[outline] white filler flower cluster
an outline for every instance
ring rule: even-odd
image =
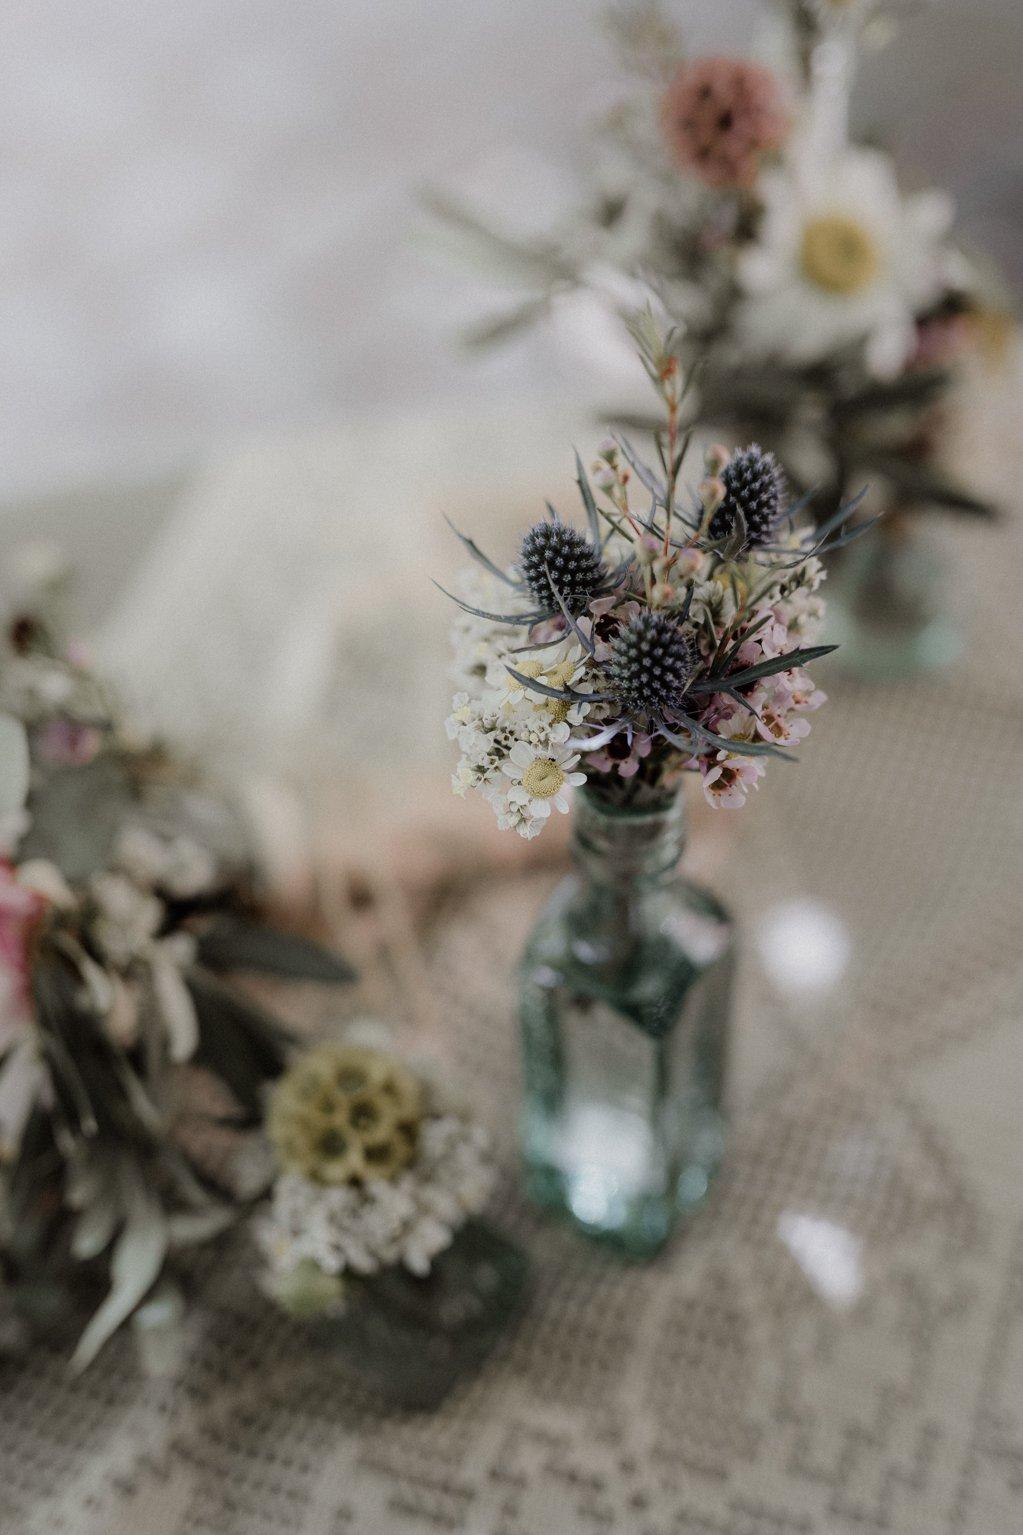
[[[319,1184],[290,1171],[276,1181],[269,1213],[256,1227],[257,1240],[270,1268],[269,1288],[278,1292],[287,1288],[288,1277],[311,1264],[325,1275],[370,1275],[398,1263],[419,1277],[429,1273],[433,1259],[448,1246],[468,1217],[481,1211],[490,1193],[494,1177],[487,1134],[480,1126],[452,1114],[437,1114],[421,1120],[416,1159],[394,1179],[377,1178],[334,1186]]]

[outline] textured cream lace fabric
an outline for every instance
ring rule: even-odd
[[[496,874],[445,906],[423,942],[440,1046],[493,1121],[506,1177],[495,1208],[530,1252],[536,1285],[527,1315],[482,1371],[431,1416],[387,1414],[255,1295],[242,1244],[205,1257],[177,1356],[160,1375],[147,1374],[132,1336],[119,1336],[82,1380],[69,1380],[59,1358],[43,1353],[4,1370],[0,1470],[3,1531],[17,1535],[573,1535],[1015,1535],[1023,1526],[1023,822],[1020,789],[1023,731],[1018,582],[1023,563],[1023,524],[948,539],[972,598],[970,655],[948,678],[871,690],[829,680],[834,704],[819,717],[799,768],[777,768],[743,819],[698,819],[693,846],[742,919],[746,940],[732,1080],[734,1135],[714,1201],[665,1255],[646,1267],[625,1265],[523,1206],[513,1173],[517,1046],[509,970],[550,874]],[[809,904],[852,943],[845,970],[831,984],[798,990],[770,958],[771,913]]]

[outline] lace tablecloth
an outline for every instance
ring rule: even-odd
[[[1017,592],[1023,536],[1016,526],[950,539],[972,601],[970,657],[946,678],[871,691],[831,678],[833,705],[819,717],[799,768],[777,767],[742,820],[713,817],[709,843],[716,882],[742,918],[746,940],[732,1086],[734,1136],[716,1195],[688,1232],[650,1266],[629,1266],[525,1208],[516,1190],[513,1123],[518,1071],[510,966],[551,874],[503,872],[450,899],[436,914],[422,949],[438,1043],[493,1120],[505,1173],[497,1209],[531,1254],[536,1284],[529,1311],[481,1372],[429,1417],[385,1412],[256,1296],[242,1244],[207,1255],[173,1368],[147,1375],[131,1335],[119,1336],[83,1379],[68,1379],[60,1357],[44,1353],[3,1369],[2,1529],[27,1535],[420,1535],[440,1531],[497,1535],[1011,1535],[1023,1528],[1023,952],[1022,691]]]

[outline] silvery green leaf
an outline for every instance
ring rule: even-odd
[[[460,532],[450,519],[445,515],[444,519],[452,531],[473,558],[492,574],[503,582],[515,588],[519,587],[520,583],[510,576],[495,563],[486,556],[473,539]]]
[[[666,485],[642,459],[629,440],[623,434],[615,433],[614,438],[629,464],[645,487],[655,499],[655,503],[664,504],[666,500]]]
[[[106,1189],[99,1192],[95,1202],[84,1208],[75,1225],[71,1246],[74,1257],[81,1261],[92,1259],[106,1249],[113,1237],[120,1215],[112,1190]]]
[[[952,374],[946,369],[918,369],[891,381],[872,382],[847,398],[836,401],[834,408],[836,416],[856,415],[875,411],[886,413],[903,406],[922,408],[930,404],[950,387]]]
[[[171,1060],[176,1063],[187,1062],[195,1052],[199,1038],[198,1018],[191,995],[183,979],[178,964],[157,944],[152,955],[151,966],[154,996],[166,1029]]]
[[[10,815],[22,810],[28,794],[30,766],[28,743],[25,728],[21,721],[8,714],[0,714],[0,816]]]
[[[595,654],[595,647],[592,640],[581,630],[555,583],[549,562],[545,560],[544,567],[550,588],[571,632],[587,654],[591,657]]]
[[[492,622],[512,626],[531,626],[551,616],[550,610],[538,610],[517,614],[499,614],[479,609],[461,600],[434,581],[433,583],[443,594],[458,605],[463,611]]]
[[[612,695],[605,693],[585,693],[569,688],[556,688],[543,683],[536,679],[528,677],[506,665],[505,670],[521,685],[532,691],[563,701],[573,702],[598,702],[609,701]]]
[[[588,520],[591,542],[595,548],[599,549],[601,540],[599,519],[595,500],[579,454],[576,449],[575,454],[576,482],[583,500]]]
[[[14,1044],[0,1062],[0,1144],[16,1152],[32,1109],[48,1079],[46,1068],[37,1050],[34,1038],[26,1034]]]
[[[111,1260],[111,1289],[80,1337],[71,1360],[71,1368],[77,1372],[84,1370],[116,1330],[128,1317],[150,1289],[158,1276],[167,1251],[168,1235],[164,1215],[156,1198],[146,1191],[137,1172],[133,1169],[132,1178],[133,1185],[126,1222],[114,1245]]]
[[[173,1249],[204,1242],[226,1230],[237,1219],[237,1212],[228,1206],[217,1204],[204,1209],[175,1213],[167,1219],[168,1242]]]
[[[576,274],[575,266],[553,245],[538,241],[531,245],[496,230],[456,200],[433,190],[427,190],[422,197],[423,204],[439,221],[462,240],[467,251],[481,257],[491,269],[508,272],[511,277],[545,286],[557,282],[574,281]]]

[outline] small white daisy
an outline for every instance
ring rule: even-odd
[[[788,167],[763,174],[758,189],[764,207],[757,240],[739,257],[739,276],[748,296],[736,316],[739,334],[755,352],[796,362],[815,361],[850,343],[864,342],[868,366],[878,376],[890,376],[904,366],[915,342],[914,316],[941,293],[958,259],[945,241],[953,210],[946,196],[932,191],[904,197],[897,186],[891,159],[880,152],[856,148],[818,161],[807,155],[797,157]]]
[[[545,820],[550,816],[552,807],[562,813],[567,813],[570,807],[568,790],[584,784],[587,776],[576,768],[581,758],[564,744],[552,741],[538,748],[521,741],[514,744],[501,770],[512,782],[512,787],[506,791],[505,798],[510,806],[517,806],[523,815],[532,820]]]

